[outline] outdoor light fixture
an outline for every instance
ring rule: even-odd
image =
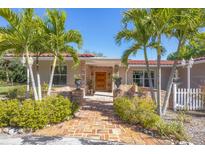
[[[23,54],[21,61],[21,62],[23,65],[24,66],[26,62],[26,60]]]
[[[29,57],[28,63],[31,65],[33,65],[33,63],[34,61],[32,57]]]

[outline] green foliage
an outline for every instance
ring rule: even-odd
[[[21,103],[17,100],[0,101],[0,127],[10,126],[14,126],[18,127],[27,128],[34,130],[42,128],[48,124],[53,124],[61,122],[66,120],[74,114],[78,108],[79,107],[75,104],[70,102],[70,100],[61,96],[54,96],[45,98],[41,101],[37,101],[31,100],[32,99],[22,101]]]
[[[139,124],[145,128],[147,129],[156,130],[160,135],[176,139],[177,140],[186,140],[188,139],[182,123],[181,121],[171,122],[173,123],[167,123],[156,114],[156,106],[151,99],[147,98],[144,98],[136,97],[132,99],[129,99],[125,97],[120,97],[122,98],[116,98],[114,102],[114,110],[117,115],[124,121],[133,124]]]
[[[19,87],[17,87],[13,89],[10,89],[7,94],[7,97],[10,99],[20,99],[25,98],[26,90],[26,86],[22,86],[18,88]]]
[[[121,119],[124,121],[126,121],[130,122],[132,118],[133,112],[135,108],[134,104],[127,98],[125,97],[121,97],[123,98],[116,98],[114,102],[114,110],[115,112],[120,118]]]
[[[48,124],[48,118],[47,111],[49,110],[46,105],[45,102],[35,102],[32,100],[26,100],[22,102],[22,105],[19,112],[18,116],[13,119],[11,119],[17,123],[17,126],[24,128],[31,128],[35,130],[36,129],[42,128],[46,125]]]
[[[57,96],[59,97],[53,96],[49,97],[45,98],[44,97],[43,102],[45,102],[49,110],[48,111],[49,123],[58,123],[62,121],[66,120],[66,118],[68,118],[72,113],[71,108],[72,110],[72,104],[69,99],[67,99],[62,96]]]
[[[185,115],[185,111],[180,111],[177,115],[176,120],[177,118],[177,121],[184,123],[189,123],[192,119],[192,117],[186,114]]]
[[[17,100],[8,100],[6,101],[0,101],[0,127],[9,126],[14,126],[15,124],[13,120],[12,119],[16,117],[18,115],[19,111],[19,101]]]
[[[2,59],[1,57],[0,62],[0,80],[2,80],[6,82],[8,81],[10,82],[25,83],[26,81],[26,67],[22,65],[22,64],[18,58],[10,60]]]
[[[160,120],[157,124],[157,129],[159,134],[163,136],[174,138],[177,140],[181,141],[186,140],[186,141],[189,140],[189,139],[188,135],[187,135],[182,122],[172,121],[174,122],[168,123],[167,123],[161,120],[161,122]]]

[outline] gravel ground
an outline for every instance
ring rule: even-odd
[[[194,111],[196,112],[190,112],[186,113],[189,120],[189,121],[184,123],[185,128],[187,132],[187,133],[191,139],[190,140],[193,144],[200,145],[205,145],[205,112],[198,112]],[[166,116],[165,117],[164,116],[165,120],[170,121],[175,120],[178,114],[172,111],[168,111]]]
[[[99,140],[94,140],[78,138],[61,137],[57,137],[39,136],[33,136],[29,135],[21,136],[13,136],[4,134],[0,134],[0,145],[119,145],[122,143],[114,142],[107,142]]]

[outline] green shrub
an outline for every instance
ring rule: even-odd
[[[11,99],[21,99],[25,97],[26,91],[26,86],[20,86],[22,87],[12,89],[10,90],[9,91],[7,95],[8,98]]]
[[[7,96],[9,99],[15,99],[24,100],[26,95],[26,88],[28,87],[24,86],[18,86],[20,87],[12,88],[12,89],[8,91]],[[33,91],[34,90],[30,89],[29,94],[32,99],[33,96]]]
[[[78,106],[71,103],[69,99],[65,98],[62,96],[53,96],[45,98],[41,101],[36,101],[29,99],[30,100],[25,100],[20,103],[20,101],[16,100],[0,101],[0,127],[10,126],[14,126],[18,127],[27,128],[34,130],[42,128],[48,124],[53,124],[61,122],[72,116],[78,107]]]
[[[121,97],[114,100],[114,109],[116,114],[124,121],[134,124],[139,124],[145,128],[147,129],[156,130],[160,135],[164,136],[178,140],[188,140],[188,138],[186,134],[186,132],[183,126],[183,123],[179,121],[170,123],[166,123],[163,119],[161,119],[159,115],[156,114],[156,106],[151,99],[147,98],[144,98],[136,97],[132,99],[129,99],[125,97]]]
[[[57,96],[59,97],[53,96],[45,98],[43,100],[46,104],[48,108],[48,112],[49,120],[50,123],[58,123],[65,120],[70,116],[71,116],[73,112],[71,111],[72,107],[72,104],[69,99],[65,98],[62,96]]]
[[[184,111],[180,111],[177,115],[176,119],[178,119],[176,120],[183,123],[187,123],[191,122],[192,118],[190,115],[185,114],[185,112]]]
[[[153,128],[160,118],[155,112],[156,107],[155,105],[150,99],[146,98],[140,98],[136,97],[133,99],[129,99],[125,97],[121,97],[123,98],[117,98],[114,102],[114,109],[117,115],[124,121],[135,124],[139,123],[140,124],[144,127],[147,128]]]
[[[17,116],[18,116],[19,110],[19,106],[20,108],[18,100],[7,100],[5,101],[0,101],[0,127],[9,126],[15,126],[16,124],[12,119]]]
[[[188,135],[187,135],[183,125],[183,123],[176,121],[170,122],[172,123],[167,123],[162,120],[158,123],[157,128],[158,132],[160,135],[168,137],[173,138],[180,141],[184,140],[188,141],[189,139]]]
[[[115,112],[120,118],[121,119],[124,121],[126,121],[131,122],[132,118],[131,119],[134,109],[134,104],[126,97],[121,97],[123,98],[119,98],[115,99],[114,104],[114,110]]]

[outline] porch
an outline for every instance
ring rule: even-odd
[[[117,71],[120,71],[115,68],[120,65],[120,64],[119,60],[106,59],[100,60],[96,59],[98,60],[91,60],[86,62],[85,67],[86,72],[85,79],[85,95],[92,95],[96,92],[112,92],[114,88],[114,84],[112,78],[113,74],[119,72]]]

